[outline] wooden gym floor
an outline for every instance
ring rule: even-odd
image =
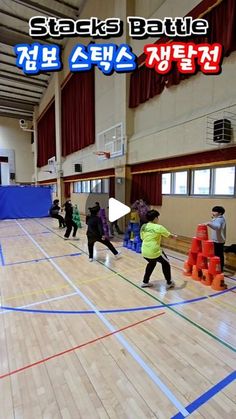
[[[63,230],[58,229],[56,220],[46,219],[0,221],[0,283],[1,299],[0,322],[0,419],[47,419],[54,418],[113,419],[180,418],[184,417],[224,419],[236,417],[236,304],[236,276],[228,275],[226,279],[228,289],[223,292],[217,292],[182,275],[184,255],[167,250],[177,288],[167,291],[159,265],[152,276],[155,287],[151,289],[143,289],[139,287],[146,263],[140,255],[122,248],[122,258],[116,261],[112,254],[101,245],[97,245],[96,261],[88,263],[85,228],[79,231],[80,241],[63,241]],[[121,248],[122,243],[117,240],[113,243]]]

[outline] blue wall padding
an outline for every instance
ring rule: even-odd
[[[0,219],[6,219],[29,218],[39,218],[48,216],[49,210],[52,203],[51,188],[47,187],[37,186],[38,187],[30,186],[0,186]]]

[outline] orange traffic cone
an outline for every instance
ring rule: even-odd
[[[192,279],[196,281],[201,281],[202,275],[202,271],[198,269],[196,265],[194,265],[192,271]]]
[[[212,281],[213,281],[213,277],[208,271],[208,269],[202,269],[202,277],[201,282],[202,284],[207,286],[211,285]]]
[[[183,275],[187,276],[191,276],[192,274],[192,267],[188,262],[187,260],[184,262]]]
[[[214,276],[211,286],[211,288],[218,291],[222,290],[227,289],[227,286],[224,281],[224,275],[222,274],[218,274]]]
[[[199,224],[197,227],[196,235],[197,237],[198,238],[202,240],[208,240],[208,230],[206,225],[204,224]]]

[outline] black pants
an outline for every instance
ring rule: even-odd
[[[221,270],[223,273],[224,265],[224,243],[218,243],[214,242],[214,246],[215,256],[218,256],[220,258],[221,266]]]
[[[110,229],[112,236],[114,233],[114,227],[115,229],[116,230],[118,234],[122,234],[122,232],[119,227],[117,221],[117,220],[115,221],[110,223]]]
[[[58,214],[54,214],[56,215],[52,215],[51,217],[57,219],[58,219],[59,223],[59,227],[65,227],[66,225],[64,218],[60,215]]]
[[[144,283],[148,283],[151,275],[156,266],[157,262],[161,264],[162,266],[162,271],[165,278],[168,284],[171,283],[171,271],[170,264],[166,255],[162,250],[162,255],[157,258],[153,259],[145,258],[148,262],[145,272],[143,280]]]
[[[93,253],[94,245],[96,241],[103,244],[115,255],[119,254],[118,253],[118,252],[114,247],[111,242],[107,239],[92,238],[88,238],[88,242],[89,258],[92,259],[93,257]]]
[[[72,228],[73,226],[73,237],[77,236],[76,235],[76,234],[78,227],[76,223],[72,220],[65,219],[67,220],[65,220],[66,226],[66,231],[64,237],[69,238],[70,234],[71,234]]]

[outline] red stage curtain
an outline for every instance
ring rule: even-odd
[[[236,4],[235,0],[224,0],[202,17],[209,22],[209,34],[205,37],[183,38],[178,40],[187,42],[191,41],[196,43],[207,42],[211,44],[217,42],[223,45],[223,55],[228,56],[234,51],[236,50],[236,33],[235,29],[236,23]],[[150,99],[154,96],[162,93],[164,87],[168,87],[179,84],[183,80],[193,75],[180,74],[174,62],[171,73],[163,76],[159,75],[159,79],[157,76],[158,75],[154,69],[149,69],[144,65],[140,67],[131,74],[130,83],[130,90],[129,107],[134,108]],[[217,1],[209,0],[204,0],[199,4],[187,15],[196,18],[205,10],[212,6]],[[155,43],[164,43],[170,40],[166,37],[162,37]],[[145,60],[145,54],[142,54],[138,59],[138,63],[141,65]]]
[[[38,155],[37,158],[37,167],[41,167],[48,164],[48,159],[56,155],[56,149],[55,126],[55,103],[54,101],[49,107],[41,118],[38,122],[37,127],[37,139],[38,143],[37,150]]]
[[[130,107],[132,108],[136,107],[140,104],[145,102],[151,98],[161,93],[165,86],[165,80],[164,76],[159,74],[155,71],[146,67],[147,66],[142,66],[131,75],[130,84]]]
[[[115,179],[114,177],[110,177],[109,180],[109,198],[113,198],[111,197],[115,198]]]
[[[66,156],[74,152],[82,149],[90,145],[95,143],[95,103],[94,70],[86,72],[81,72],[73,74],[62,90],[61,98],[62,108],[62,113],[61,117],[62,123],[62,155]]]
[[[206,164],[214,163],[221,162],[219,163],[230,161],[236,159],[236,146],[217,150],[202,152],[198,153],[184,156],[180,156],[158,160],[135,164],[136,165],[131,166],[131,173],[154,171],[158,171],[162,169],[174,169],[180,167],[184,168]]]
[[[71,183],[69,182],[65,182],[64,185],[64,193],[65,199],[67,199],[71,197],[71,187],[70,189]]]
[[[154,173],[135,174],[132,176],[131,195],[131,203],[135,202],[138,199],[143,199],[150,205],[155,205],[162,206],[162,180],[161,173],[156,172]]]

